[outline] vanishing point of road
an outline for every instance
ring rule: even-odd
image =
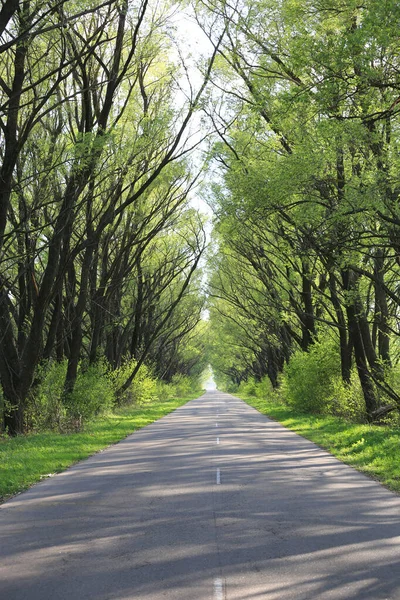
[[[137,432],[116,445],[39,484],[2,505],[0,512],[0,599],[5,600],[345,600],[400,600],[400,498],[304,439],[273,422],[231,395],[211,390],[157,422]]]

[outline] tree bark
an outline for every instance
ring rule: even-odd
[[[349,329],[353,343],[355,360],[366,407],[367,418],[370,420],[373,414],[378,408],[378,404],[375,390],[371,376],[369,372],[359,320],[359,309],[357,284],[355,274],[349,269],[342,272],[344,288],[348,293],[348,302],[346,307]]]
[[[384,258],[382,249],[378,249],[376,252],[374,262],[374,271],[375,277],[374,281],[375,293],[376,320],[378,331],[378,352],[379,356],[387,365],[391,365],[390,350],[390,332],[388,324],[389,322],[389,312],[386,294],[384,290]]]
[[[352,345],[349,344],[346,319],[337,293],[335,278],[333,274],[330,274],[329,281],[329,287],[331,300],[333,305],[338,323],[338,327],[340,346],[341,372],[342,380],[349,385],[351,377],[352,357]]]
[[[316,336],[315,322],[312,295],[312,283],[310,278],[309,267],[307,263],[303,260],[302,265],[302,290],[301,295],[303,307],[303,314],[301,315],[302,335],[301,347],[303,351],[308,351],[309,347],[314,343]]]

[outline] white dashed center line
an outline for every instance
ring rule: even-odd
[[[216,442],[218,446],[220,443],[219,437],[217,437],[217,441]]]
[[[214,600],[223,600],[223,583],[221,578],[216,578],[214,581]]]
[[[216,477],[216,484],[219,485],[221,484],[221,479],[220,468],[217,468]]]

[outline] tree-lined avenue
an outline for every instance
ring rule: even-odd
[[[1,545],[0,596],[12,600],[83,599],[188,600],[232,600],[263,599],[273,600],[392,599],[400,598],[398,571],[400,552],[399,498],[376,483],[336,460],[318,447],[263,416],[237,398],[215,391],[210,391],[166,417],[65,472],[47,480],[2,505],[0,513]]]

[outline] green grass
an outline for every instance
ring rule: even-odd
[[[394,427],[352,423],[335,417],[304,414],[295,411],[284,405],[273,401],[240,395],[242,399],[262,413],[277,421],[289,429],[312,441],[332,454],[345,463],[350,465],[377,480],[393,491],[400,492],[400,428]]]
[[[83,432],[69,434],[43,433],[20,436],[14,438],[0,437],[0,500],[3,500],[27,488],[51,474],[59,473],[78,461],[82,460],[106,447],[119,441],[131,433],[153,422],[169,413],[190,400],[199,396],[200,392],[183,398],[156,402],[137,408],[129,406],[118,409],[114,413],[97,419],[87,424]]]

